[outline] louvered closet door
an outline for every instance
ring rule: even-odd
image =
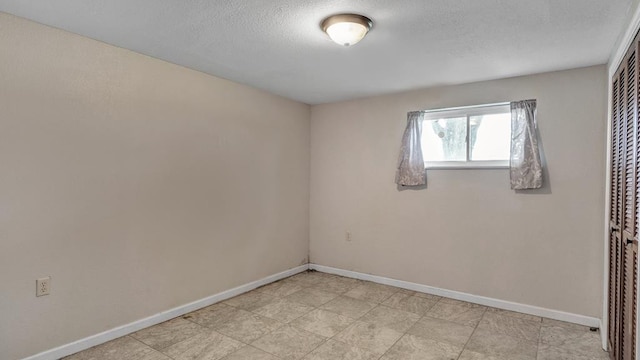
[[[611,359],[636,360],[636,340],[637,284],[638,269],[637,265],[640,205],[640,188],[638,182],[640,171],[638,151],[640,140],[638,117],[638,38],[636,38],[613,79],[612,88],[611,183],[611,193],[609,245],[609,348]]]
[[[621,314],[620,318],[621,332],[620,359],[627,360],[636,360],[636,337],[637,295],[638,251],[638,242],[634,240],[629,242],[625,249],[625,253],[623,277],[623,282]]]
[[[624,135],[624,127],[623,122],[624,114],[620,105],[624,100],[624,79],[619,75],[627,73],[623,66],[614,77],[612,87],[612,103],[611,176],[610,228],[609,237],[610,242],[609,249],[609,346],[611,358],[618,359],[619,339],[620,290],[621,286],[620,278],[621,272],[622,238],[621,234],[622,228],[623,169]]]
[[[627,360],[635,360],[635,288],[636,270],[637,240],[636,211],[638,206],[636,194],[637,190],[637,139],[638,135],[637,92],[638,81],[637,56],[637,43],[635,41],[626,58],[626,82],[625,101],[621,104],[624,108],[625,138],[624,171],[624,196],[623,200],[624,216],[624,222],[621,246],[623,250],[622,255],[622,267],[620,303],[620,359]]]
[[[615,296],[617,285],[617,279],[616,274],[618,265],[616,259],[619,228],[617,221],[618,197],[618,190],[621,185],[618,175],[620,167],[618,156],[620,152],[619,147],[619,128],[617,112],[618,104],[618,89],[619,85],[618,74],[614,76],[612,87],[612,106],[611,161],[610,175],[611,179],[610,189],[609,250],[609,290],[608,303],[609,307],[608,312],[609,325],[608,332],[608,340],[610,352],[612,359],[616,348],[617,311],[616,307],[617,303]]]

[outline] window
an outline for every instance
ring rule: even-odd
[[[500,168],[509,166],[511,129],[510,103],[435,110],[424,112],[421,143],[426,168]]]

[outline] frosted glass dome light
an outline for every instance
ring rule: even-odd
[[[322,21],[321,26],[331,39],[339,45],[350,46],[355,44],[362,40],[371,28],[372,22],[370,19],[364,16],[355,14],[341,14],[331,16]]]

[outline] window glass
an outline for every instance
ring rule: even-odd
[[[425,111],[423,121],[421,142],[424,161],[427,168],[492,167],[508,167],[510,154],[511,126],[510,105],[506,104],[485,105]]]
[[[466,117],[459,117],[455,118],[450,118],[424,121],[422,132],[423,156],[425,161],[466,161]]]
[[[511,124],[510,113],[504,113],[502,114],[494,114],[475,116],[469,116],[469,159],[473,161],[504,160],[509,159],[510,152]]]

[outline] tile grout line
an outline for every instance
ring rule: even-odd
[[[243,341],[227,335],[221,332],[214,328],[203,325],[198,323],[194,321],[189,318],[183,318],[183,319],[191,322],[204,328],[209,330],[214,331],[219,334],[226,337],[239,342],[245,345],[250,345],[250,344]],[[194,335],[194,336],[188,338],[184,340],[182,340],[185,341],[194,337],[198,335]],[[189,314],[186,314],[182,316],[185,316]],[[181,341],[177,343],[183,342]],[[243,309],[238,309],[241,310]]]
[[[442,298],[440,297],[439,299],[435,301],[433,305],[426,311],[421,316],[409,329],[407,329],[399,339],[395,341],[393,345],[386,350],[378,359],[378,360],[383,358],[401,339],[407,335],[411,335],[408,332],[419,322],[426,317],[426,313],[431,309],[438,303],[439,303]],[[409,295],[412,296],[416,296],[414,295]]]
[[[306,331],[312,334],[317,335],[324,338],[322,342],[321,342],[316,346],[308,352],[303,355],[301,359],[302,359],[326,343],[340,333],[340,332],[331,337],[327,338],[315,333],[309,331],[304,329],[300,329],[290,324],[285,322],[283,326],[287,326],[287,325],[299,330]],[[318,309],[336,314],[337,315],[344,316],[348,318],[347,316],[336,313],[329,310],[321,309],[320,307],[327,303],[328,303],[341,296],[344,296],[345,293],[351,290],[351,289],[342,293],[338,293],[330,292],[330,293],[338,295],[334,299],[330,300],[323,304],[318,307],[310,306],[314,308],[306,313],[292,320],[291,322],[308,314],[313,311]],[[316,285],[299,285],[304,289],[298,290],[300,291],[311,288],[316,288]],[[283,359],[276,355],[262,349],[258,349],[275,357],[279,359]],[[269,294],[265,294],[272,296],[276,298],[284,299],[284,297],[274,296]],[[357,319],[350,318],[353,320],[352,325]],[[307,304],[303,304],[303,305],[311,306]],[[251,344],[247,344],[248,346],[252,346]],[[250,312],[256,314],[252,311],[248,311]],[[264,336],[269,335],[268,334],[262,335]],[[361,316],[362,318],[366,313]],[[367,312],[373,310],[373,308]],[[293,294],[289,294],[288,296]],[[261,316],[263,315],[257,314]],[[277,321],[279,320],[273,319]],[[263,293],[265,292],[260,292]],[[337,341],[339,340],[334,340]]]
[[[382,303],[400,291],[399,287],[398,290],[388,296],[375,306],[369,310],[359,317],[355,319],[329,310],[321,309],[322,310],[338,315],[346,317],[352,319],[353,321],[343,329],[332,336],[327,338],[320,344],[302,357],[302,359],[320,347],[325,344],[330,340],[336,341],[346,345],[352,348],[357,348],[350,344],[343,342],[334,338],[348,328],[379,306],[383,306]],[[365,301],[358,299],[343,295],[352,290],[347,291],[337,296],[342,296],[357,300]],[[377,358],[380,359],[387,351]],[[370,352],[372,352],[368,349],[361,349]],[[388,351],[399,339],[387,350]],[[331,300],[326,303],[332,302]],[[320,307],[319,307],[315,309],[320,309]]]
[[[330,338],[324,338],[324,340],[315,347],[308,352],[303,355],[300,359],[304,359],[306,356],[310,354],[317,349],[326,343],[327,343]],[[318,334],[312,333],[316,335]],[[303,328],[302,330],[304,330]],[[319,336],[321,336],[320,334]]]
[[[383,358],[400,340],[406,335],[407,335],[407,332],[405,332],[383,353],[379,358],[378,356],[378,360]]]
[[[244,341],[227,335],[218,331],[217,329],[208,327],[197,323],[189,319],[184,319],[186,320],[210,330],[214,331],[222,335],[238,342],[246,346],[239,348],[233,352],[224,356],[221,360],[233,354],[243,348],[248,346],[264,352],[268,354],[273,356],[278,359],[282,359],[282,358],[274,354],[268,352],[262,349],[256,347],[251,344]],[[272,332],[281,328],[287,324],[283,322],[283,325],[265,334],[254,340],[254,342],[262,337],[267,335]],[[263,315],[256,314],[250,311],[239,308],[231,305],[225,304],[226,305],[234,308],[240,311],[246,311],[256,315],[261,316]],[[271,319],[276,321],[281,322],[281,321],[275,319]],[[182,316],[189,315],[186,314]],[[210,305],[212,306],[216,304]],[[174,358],[170,358],[174,360]]]
[[[160,350],[154,348],[150,346],[138,339],[134,337],[130,334],[125,336],[128,337],[142,344],[151,349],[152,349],[153,352],[156,352],[161,354],[173,360],[175,360],[175,358],[164,353]],[[143,356],[139,357],[142,358],[143,358]]]
[[[538,356],[540,348],[541,343],[542,331],[542,318],[541,321],[541,325],[539,329],[538,335],[538,339],[536,349],[536,360],[538,359]]]
[[[480,323],[484,317],[487,312],[487,308],[485,307],[484,311],[480,319],[476,324],[473,331],[463,346],[461,351],[457,358],[457,360],[459,360],[462,355],[466,349],[466,347],[477,330],[478,326],[479,328]]]
[[[299,329],[322,337],[324,338],[322,342],[305,354],[300,358],[303,359],[316,350],[325,344],[332,339],[341,332],[341,331],[330,337],[323,337],[323,336],[304,329]],[[351,290],[349,290],[341,294],[333,293],[333,294],[339,295],[335,297],[335,298],[324,303],[305,314],[295,319],[297,319],[306,315],[311,312],[317,310],[317,309],[325,311],[330,312],[337,315],[343,316],[348,318],[347,316],[336,313],[329,310],[321,309],[321,305],[322,306],[336,299],[341,296],[345,296],[343,294]],[[315,285],[311,285],[303,288],[315,288]],[[350,324],[345,329],[356,321],[358,319],[349,318],[353,320],[355,320]],[[298,329],[297,327],[290,325],[292,327]],[[337,339],[333,341],[338,341]]]

